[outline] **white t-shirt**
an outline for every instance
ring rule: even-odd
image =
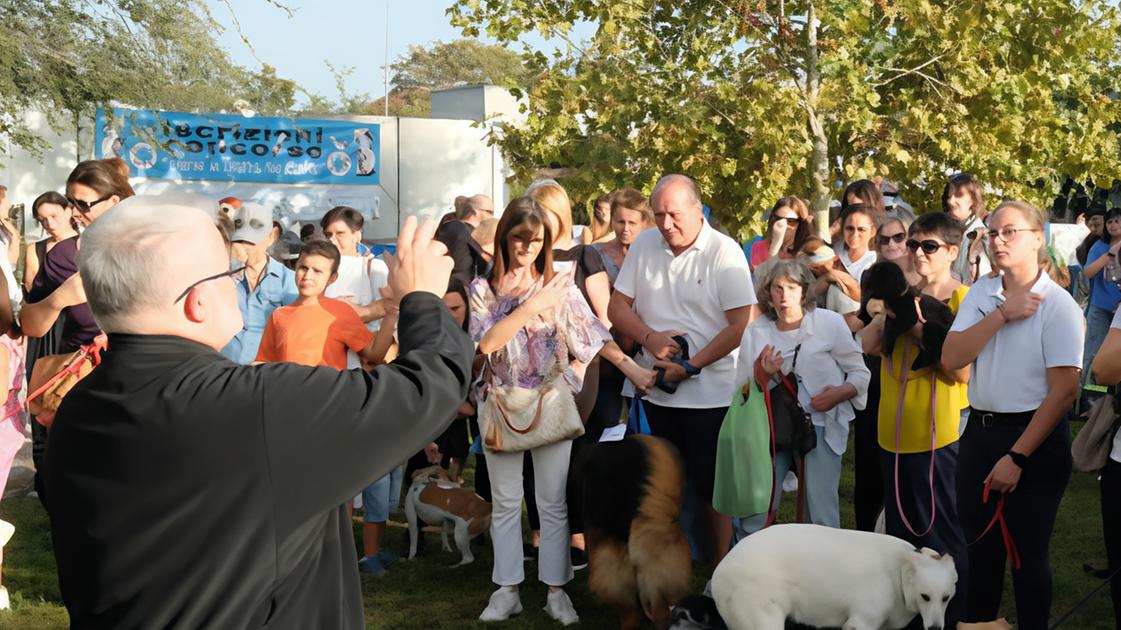
[[[695,243],[676,257],[658,230],[647,230],[637,236],[628,252],[615,283],[615,290],[634,299],[633,307],[639,318],[656,331],[685,330],[691,356],[708,345],[728,324],[725,311],[755,304],[756,299],[747,260],[740,246],[730,238],[718,232],[705,222]],[[705,367],[698,376],[684,380],[672,396],[654,387],[646,397],[652,404],[677,408],[715,408],[728,406],[735,384],[736,352],[731,353]],[[654,361],[643,352],[637,359],[642,366],[651,367]]]
[[[12,266],[7,253],[10,239],[6,237],[0,231],[0,272],[2,272],[7,282],[9,299],[13,308],[18,310],[23,298],[21,285],[16,279],[13,272]]]
[[[1121,463],[1121,430],[1115,436],[1111,452],[1111,459]],[[1111,328],[1117,329],[1121,329],[1121,309],[1118,309],[1112,321]]]
[[[850,261],[848,249],[842,245],[841,250],[838,254],[840,260],[848,273],[858,282],[859,284],[865,271],[876,262],[877,258],[876,252],[870,249],[856,261]]]
[[[324,296],[332,298],[348,297],[352,301],[359,304],[367,304],[381,297],[379,289],[388,285],[388,267],[380,258],[368,256],[342,256],[336,281],[327,287]],[[354,352],[348,351],[348,369],[361,366],[361,361]],[[370,332],[376,332],[380,327],[380,319],[365,323]]]
[[[1044,271],[1030,290],[1045,297],[1036,312],[1029,318],[1004,324],[983,348],[974,363],[968,388],[969,400],[975,409],[994,412],[1013,413],[1036,410],[1048,393],[1046,369],[1057,367],[1082,367],[1084,339],[1084,320],[1078,305],[1067,291],[1058,286]],[[964,331],[993,311],[1004,301],[1002,276],[979,278],[966,295],[951,328],[951,332]]]

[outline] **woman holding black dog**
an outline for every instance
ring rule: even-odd
[[[1046,242],[1043,213],[1031,204],[1014,201],[1002,204],[989,218],[988,235],[994,268],[1000,273],[979,278],[965,297],[943,348],[942,367],[952,372],[973,364],[968,396],[973,409],[960,445],[957,487],[958,508],[968,548],[970,575],[965,622],[984,622],[998,618],[1006,559],[1011,561],[1018,627],[1027,630],[1047,628],[1052,596],[1049,545],[1059,505],[1071,473],[1070,429],[1064,417],[1078,396],[1084,334],[1082,314],[1070,294],[1052,280],[1041,268]]]
[[[870,376],[858,346],[842,315],[817,307],[813,288],[815,277],[802,261],[781,260],[775,263],[760,284],[757,294],[763,316],[756,319],[746,328],[739,351],[737,383],[766,379],[760,386],[771,388],[773,398],[777,389],[786,386],[780,382],[783,374],[796,387],[798,404],[810,415],[817,444],[803,456],[804,469],[798,471],[800,483],[804,484],[809,520],[816,524],[840,528],[839,485],[842,461],[855,408],[863,408]],[[775,484],[773,509],[777,509],[783,479],[800,455],[793,448],[782,448],[774,456]],[[736,521],[736,537],[740,538],[760,530],[766,522],[766,513]]]

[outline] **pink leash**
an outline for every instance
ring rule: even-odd
[[[931,516],[925,530],[920,533],[916,531],[905,514],[901,501],[899,477],[899,468],[902,414],[909,374],[909,352],[905,346],[903,354],[903,368],[895,422],[894,482],[895,498],[898,512],[903,523],[909,532],[916,537],[921,537],[926,535],[931,531],[937,515],[935,492],[933,485],[934,481],[935,453],[937,440],[936,433],[936,395],[937,375],[935,366],[931,366],[931,436],[930,459],[928,482],[930,493]],[[894,375],[894,370],[890,354],[887,358],[889,374]]]

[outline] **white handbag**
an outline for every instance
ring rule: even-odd
[[[521,452],[541,446],[579,437],[584,434],[584,426],[580,419],[573,394],[565,381],[562,373],[535,389],[512,386],[489,386],[480,417],[483,435],[483,446],[489,451],[506,453]]]

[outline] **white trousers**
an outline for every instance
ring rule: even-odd
[[[541,525],[541,539],[538,561],[538,579],[549,586],[562,586],[573,578],[570,551],[570,532],[568,522],[566,491],[571,445],[570,439],[564,441],[532,449],[536,499]],[[522,529],[523,469],[524,453],[497,453],[486,451],[485,455],[491,484],[492,498],[491,534],[494,551],[493,582],[500,586],[513,586],[524,582],[524,563]]]

